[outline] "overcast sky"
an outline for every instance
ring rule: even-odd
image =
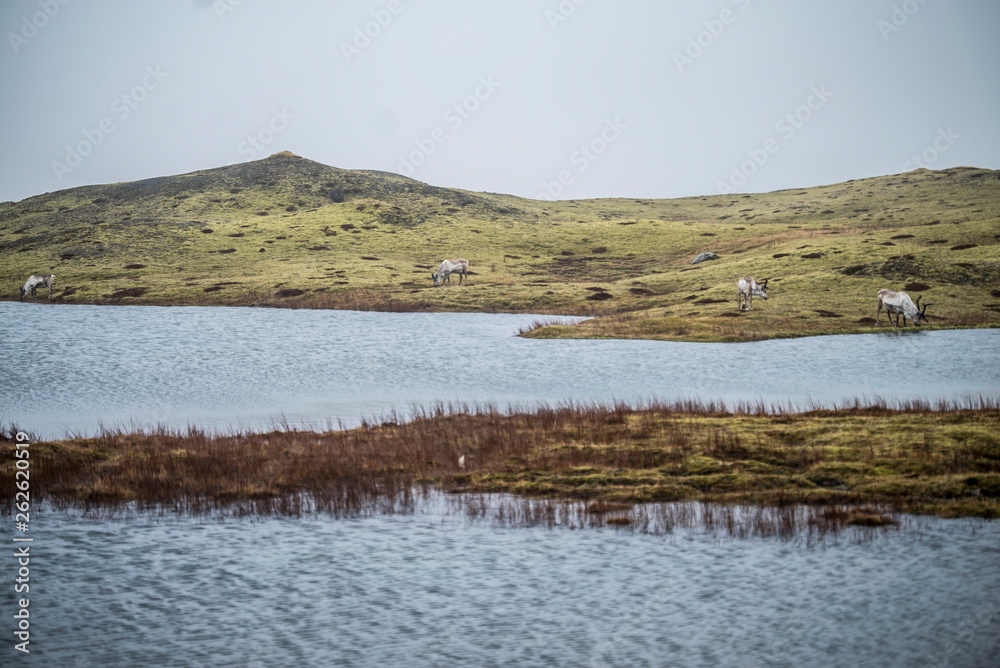
[[[0,201],[81,185],[137,180],[259,159],[283,149],[337,167],[392,171],[441,186],[559,199],[621,196],[659,198],[810,186],[929,167],[937,169],[960,165],[1000,168],[1000,3],[995,0],[717,0],[682,2],[667,0],[421,0],[328,1],[194,0],[157,1],[5,0],[0,4],[2,115]]]

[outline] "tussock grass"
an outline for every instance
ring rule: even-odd
[[[339,515],[411,509],[416,495],[435,490],[466,496],[507,494],[534,501],[504,510],[504,516],[541,524],[561,512],[573,515],[576,522],[638,528],[683,523],[678,516],[669,522],[648,504],[692,502],[744,510],[697,511],[746,516],[749,508],[786,509],[801,506],[812,510],[761,511],[751,525],[835,527],[893,525],[900,511],[955,516],[1000,517],[1000,406],[992,399],[969,400],[961,404],[912,402],[895,405],[877,401],[795,412],[759,403],[727,408],[721,404],[692,402],[601,405],[578,403],[503,414],[491,407],[437,406],[402,424],[394,415],[350,430],[303,431],[285,427],[266,433],[211,434],[192,428],[183,433],[162,428],[135,432],[107,431],[95,437],[36,443],[32,448],[32,501],[101,514],[130,510],[195,514],[297,514],[322,511]],[[0,484],[13,489],[13,448],[2,449]],[[740,522],[701,515],[700,522]],[[10,514],[12,500],[7,498],[1,510]]]
[[[907,289],[935,304],[928,311],[931,327],[976,327],[1000,325],[1000,303],[994,294],[1000,286],[1000,172],[971,168],[929,170],[775,193],[694,197],[669,200],[609,199],[548,202],[435,187],[389,173],[336,169],[285,153],[258,161],[160,179],[66,190],[0,206],[0,298],[14,299],[27,274],[56,274],[54,301],[60,303],[227,305],[393,310],[512,312],[597,316],[578,326],[541,327],[525,336],[645,338],[720,341],[874,331],[875,295],[879,288]],[[467,285],[432,289],[430,274],[444,257],[467,257],[471,263]],[[746,275],[769,279],[769,301],[757,299],[752,313],[736,310],[736,280]],[[710,249],[719,259],[691,266],[692,257]]]

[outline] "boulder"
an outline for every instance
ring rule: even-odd
[[[712,252],[705,252],[698,255],[692,260],[691,264],[697,264],[706,261],[718,259],[718,255]]]

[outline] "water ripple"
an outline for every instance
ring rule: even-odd
[[[482,314],[401,314],[207,307],[79,306],[0,302],[0,336],[5,353],[0,360],[0,419],[48,438],[63,437],[67,431],[93,432],[100,426],[161,424],[182,429],[191,423],[211,429],[267,429],[283,422],[298,425],[352,424],[393,411],[405,417],[414,406],[458,402],[532,406],[540,402],[690,399],[832,404],[856,397],[952,399],[981,394],[993,397],[1000,393],[1000,330],[915,331],[728,344],[702,344],[643,341],[548,341],[519,339],[513,334],[538,316]]]
[[[989,665],[1000,650],[1000,571],[994,565],[1000,541],[1000,524],[931,520],[868,544],[845,540],[812,547],[774,540],[722,540],[698,530],[679,530],[665,537],[611,531],[528,528],[505,530],[440,514],[432,508],[405,515],[339,520],[318,516],[299,519],[214,520],[137,518],[99,522],[50,511],[39,517],[32,556],[32,652],[23,665],[269,666],[274,665],[422,666],[651,665],[915,665],[942,659],[959,666]],[[11,555],[0,558],[4,572],[13,572]],[[11,529],[0,525],[0,541],[9,541]],[[5,610],[13,594],[2,594]]]

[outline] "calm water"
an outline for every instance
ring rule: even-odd
[[[572,400],[700,399],[831,404],[861,396],[895,399],[1000,395],[1000,330],[892,333],[733,344],[699,344],[638,341],[540,341],[520,339],[514,333],[534,320],[536,315],[402,314],[239,308],[184,308],[75,306],[0,302],[0,419],[48,438],[130,424],[264,429],[284,421],[294,425],[351,424],[395,410],[404,417],[414,406],[448,402],[492,403],[500,407]]]
[[[86,520],[52,512],[34,520],[31,568],[31,656],[12,659],[6,611],[1,665],[89,667],[120,666],[610,666],[995,666],[1000,646],[1000,523],[930,521],[864,544],[847,538],[818,547],[769,539],[729,540],[692,529],[658,537],[596,529],[495,528],[488,522],[469,523],[430,507],[414,514],[337,520],[322,516],[291,520]],[[7,612],[13,608],[11,587],[4,587],[0,599]],[[4,549],[3,574],[16,572],[8,549]],[[10,546],[10,521],[0,528],[0,541]]]

